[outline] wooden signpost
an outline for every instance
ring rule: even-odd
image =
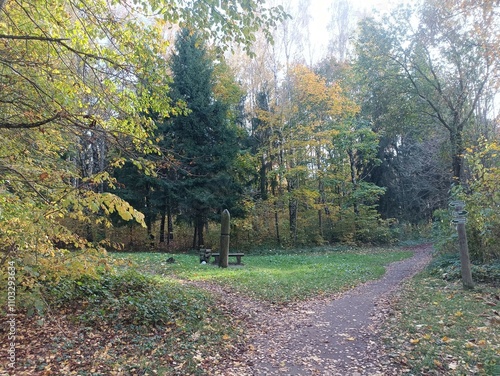
[[[469,289],[474,288],[474,284],[472,278],[471,268],[467,238],[465,225],[467,221],[466,217],[468,213],[465,209],[465,201],[453,201],[449,204],[453,209],[452,213],[453,217],[452,223],[456,225],[458,236],[458,241],[460,253],[461,267],[461,271],[462,281],[464,288]]]

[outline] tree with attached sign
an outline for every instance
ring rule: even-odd
[[[467,212],[465,209],[465,201],[453,201],[449,204],[453,209],[453,222],[456,226],[458,235],[458,241],[460,254],[461,266],[461,273],[463,286],[468,289],[472,289],[474,285],[472,278],[471,267],[467,238],[465,227]]]

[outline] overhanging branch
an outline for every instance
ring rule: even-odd
[[[12,35],[0,34],[0,39],[19,40],[33,40],[37,41],[56,42],[61,42],[70,39],[64,38],[57,38],[38,36],[30,36],[16,35]]]
[[[18,123],[0,122],[0,129],[27,129],[36,128],[54,121],[62,117],[61,113],[57,113],[57,114],[49,118],[36,122],[22,123]]]
[[[60,46],[77,55],[84,56],[88,58],[92,58],[98,60],[102,60],[107,62],[117,67],[125,68],[123,64],[120,64],[113,60],[103,56],[101,56],[91,53],[78,50],[72,47],[65,42],[70,40],[66,38],[56,38],[48,36],[14,35],[0,34],[0,39],[19,40],[33,41],[37,41],[53,43],[59,44]]]

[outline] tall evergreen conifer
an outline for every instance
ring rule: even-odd
[[[237,136],[234,126],[229,123],[227,106],[214,98],[213,62],[208,58],[205,46],[195,33],[183,29],[179,34],[175,45],[176,53],[172,56],[171,65],[173,78],[172,95],[174,99],[184,101],[190,111],[188,115],[176,117],[164,125],[164,147],[172,152],[179,163],[176,172],[175,180],[171,186],[179,200],[179,210],[183,216],[194,224],[195,232],[193,247],[204,244],[204,229],[206,222],[220,213],[221,209],[233,207],[237,199],[238,188],[231,175],[231,169],[238,150]]]

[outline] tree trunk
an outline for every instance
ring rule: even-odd
[[[349,149],[348,153],[350,164],[351,175],[352,189],[353,195],[357,188],[358,184],[356,174],[356,167],[355,158],[353,150]],[[359,215],[359,211],[358,204],[355,200],[353,203],[353,208],[355,215],[356,219]]]
[[[281,245],[280,231],[279,228],[279,220],[278,207],[277,202],[275,202],[274,207],[274,216],[276,235],[276,240],[278,245]]]
[[[458,238],[460,253],[462,282],[465,289],[470,289],[474,288],[474,285],[472,277],[468,246],[466,234],[465,223],[458,223],[457,226]]]
[[[276,240],[278,245],[281,246],[281,240],[279,226],[279,212],[278,199],[276,189],[277,185],[278,187],[278,182],[275,178],[271,183],[271,188],[272,194],[274,198],[274,221],[276,236]]]
[[[205,244],[204,239],[204,228],[205,222],[203,218],[201,217],[197,219],[197,223],[198,231],[197,229],[198,239],[198,247]]]
[[[297,199],[293,198],[293,193],[298,186],[296,177],[288,179],[288,191],[290,195],[289,204],[289,225],[291,240],[294,245],[296,244],[297,240],[297,227],[298,207],[298,203]]]
[[[260,191],[261,199],[266,201],[268,197],[267,192],[267,172],[265,156],[263,155],[261,158],[261,166],[259,171],[260,179]]]
[[[453,182],[455,184],[461,184],[463,175],[463,158],[464,152],[463,139],[462,134],[460,130],[454,130],[450,132],[450,138],[452,154],[452,160]]]
[[[154,248],[155,244],[154,236],[152,232],[152,220],[150,216],[146,216],[145,219],[147,230],[147,235],[149,243],[149,246],[151,249]]]
[[[166,213],[165,208],[162,208],[160,225],[159,238],[159,243],[161,244],[165,243],[165,231],[166,217]]]
[[[322,238],[324,237],[323,226],[323,215],[322,217],[323,208],[327,211],[326,203],[325,190],[324,183],[321,176],[321,168],[322,166],[320,157],[321,153],[320,148],[316,148],[316,162],[318,174],[318,189],[319,195],[318,202],[319,206],[318,213],[318,228],[320,237]]]
[[[197,237],[198,227],[196,222],[195,221],[193,228],[194,226],[194,231],[193,238],[192,247],[193,249],[197,249],[200,247],[197,247],[196,243]]]
[[[173,231],[173,224],[172,213],[170,203],[167,206],[167,230],[168,232],[167,241],[168,246],[174,238]]]

